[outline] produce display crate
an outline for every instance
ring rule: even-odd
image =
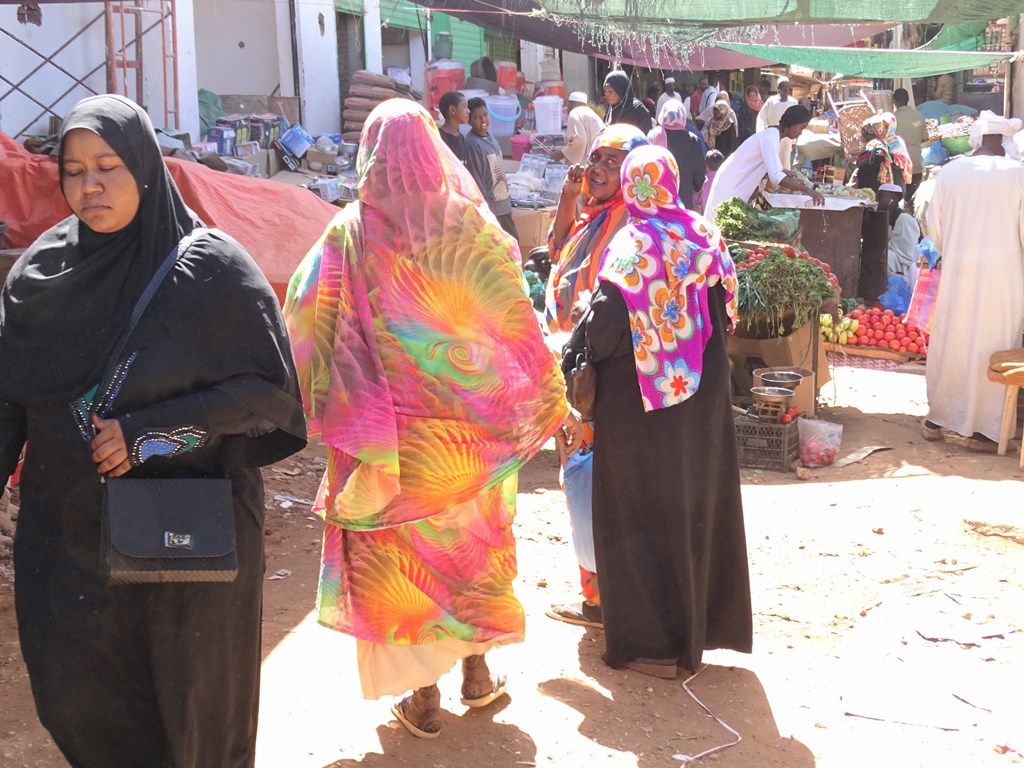
[[[899,362],[924,362],[926,357],[919,354],[913,354],[867,346],[866,347],[854,346],[822,341],[826,352],[859,357],[888,360]]]
[[[745,415],[736,415],[735,420],[735,427],[740,465],[744,467],[782,470],[787,472],[793,461],[797,459],[799,451],[799,434],[798,419],[787,424],[763,422]]]

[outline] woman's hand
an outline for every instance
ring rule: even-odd
[[[562,425],[556,433],[556,440],[568,456],[572,455],[581,446],[583,438],[583,428],[582,421],[578,412],[570,407],[569,413],[566,417]]]
[[[576,165],[570,166],[561,191],[562,197],[575,201],[582,191],[582,184],[586,168],[584,165]]]
[[[104,420],[93,414],[92,421],[97,433],[96,437],[91,441],[92,459],[97,466],[97,473],[113,477],[119,477],[132,469],[129,458],[126,443],[119,423],[116,419]]]

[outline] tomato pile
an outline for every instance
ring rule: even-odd
[[[906,322],[906,315],[897,316],[892,310],[884,310],[877,308],[870,309],[860,306],[846,317],[859,322],[853,334],[848,336],[846,343],[852,346],[873,347],[911,355],[927,356],[929,334],[914,324]]]
[[[737,269],[749,269],[766,258],[780,253],[791,259],[801,259],[814,264],[823,270],[834,288],[838,288],[838,279],[832,272],[829,266],[818,259],[812,258],[807,251],[798,251],[790,245],[763,245],[751,248],[734,244],[729,247],[730,252],[733,256]]]
[[[790,407],[779,419],[780,423],[785,424],[789,424],[798,418],[803,414],[803,410],[798,407]]]
[[[815,436],[807,439],[801,438],[799,449],[799,459],[804,466],[810,468],[817,468],[829,466],[833,463],[838,453],[838,447],[824,438]]]

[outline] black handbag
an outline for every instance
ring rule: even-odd
[[[187,582],[231,582],[237,577],[236,533],[231,480],[224,478],[129,478],[104,478],[105,496],[102,525],[102,554],[108,584],[125,584]],[[198,231],[175,246],[155,273],[133,310],[126,330],[112,355],[102,382],[112,379],[121,353],[159,285],[191,243]]]
[[[592,360],[584,353],[579,353],[576,359],[576,363],[572,371],[571,402],[583,421],[594,421],[594,405],[596,396],[597,380],[597,373]]]

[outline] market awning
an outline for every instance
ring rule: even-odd
[[[917,78],[985,67],[996,62],[1013,58],[1014,53],[913,50],[898,50],[857,48],[774,46],[739,43],[719,43],[722,48],[784,64],[806,66],[818,71],[870,78]]]
[[[831,23],[865,21],[940,22],[963,23],[1017,15],[1021,13],[1021,0],[863,0],[734,0],[724,3],[719,0],[688,0],[676,3],[667,3],[663,0],[541,0],[540,4],[547,13],[582,18],[607,25],[625,23],[636,29],[649,25],[700,23],[721,26],[789,22]],[[508,0],[487,0],[486,4],[492,8],[503,5]]]
[[[728,33],[719,32],[705,45],[695,47],[685,56],[654,49],[651,45],[626,44],[623,54],[618,56],[605,53],[591,53],[597,57],[650,68],[670,71],[733,70],[756,67],[775,62],[775,58],[768,56],[763,57],[724,49],[720,44],[729,40],[723,36]],[[775,25],[761,29],[750,42],[774,49],[777,46],[841,46],[874,36],[888,29],[894,24],[877,22],[868,24],[816,25]]]

